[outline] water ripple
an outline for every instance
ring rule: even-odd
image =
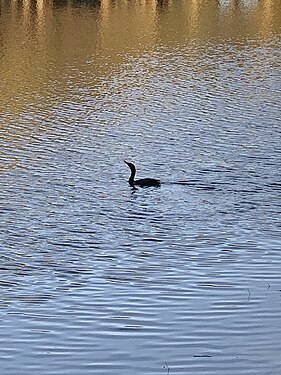
[[[221,18],[233,13],[225,1],[221,3],[217,33],[212,26],[195,25],[200,36],[175,29],[176,25],[186,26],[179,5],[171,5],[169,12],[163,4],[149,13],[155,18],[140,18],[149,31],[148,19],[155,28],[153,33],[141,33],[133,8],[149,5],[136,4],[129,8],[116,6],[106,17],[108,24],[99,29],[100,13],[82,3],[63,8],[57,4],[53,11],[57,19],[54,31],[46,19],[46,40],[40,36],[23,40],[18,60],[15,49],[3,52],[1,75],[6,89],[2,90],[4,107],[0,121],[0,217],[0,290],[0,335],[3,345],[0,362],[2,371],[8,375],[22,373],[39,374],[168,374],[198,374],[203,375],[280,374],[280,185],[280,36],[274,32],[266,38],[249,31],[250,24],[259,27],[256,18],[262,7],[253,12],[249,1],[241,5],[235,19],[238,35]],[[137,176],[161,178],[160,189],[132,189],[128,184],[129,172],[123,162],[125,158],[136,162]],[[129,31],[128,19],[135,19],[139,44],[132,43],[132,33],[127,33],[125,48],[120,32],[120,12],[127,9],[124,30]],[[7,40],[8,20],[19,33],[23,16],[3,19],[3,38]],[[79,24],[79,44],[74,31],[66,36],[70,19],[73,29]],[[199,7],[210,16],[210,3]],[[241,27],[241,14],[251,21]],[[23,78],[19,77],[22,59],[25,64]],[[115,16],[118,21],[118,33],[114,33]],[[14,84],[14,92],[10,93],[9,82]],[[16,73],[13,81],[10,76],[14,68]],[[153,35],[147,44],[146,34]],[[191,12],[191,4],[184,11]],[[72,48],[65,48],[68,40]],[[44,53],[37,52],[44,45]]]

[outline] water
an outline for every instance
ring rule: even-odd
[[[4,375],[33,374],[122,374],[279,375],[281,366],[280,269],[280,161],[281,16],[279,1],[209,2],[185,1],[174,3],[137,2],[63,3],[19,3],[6,1],[1,4],[0,80],[1,84],[0,153],[0,247],[1,265],[0,288],[0,366]],[[137,166],[137,176],[161,178],[162,187],[132,190],[128,184],[129,170],[123,159],[134,161]]]

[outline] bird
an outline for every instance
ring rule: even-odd
[[[130,177],[128,181],[130,185],[130,186],[135,187],[135,186],[144,187],[159,187],[161,184],[160,180],[151,178],[147,178],[135,180],[136,168],[134,164],[125,160],[124,161],[129,167],[131,171],[131,173]]]

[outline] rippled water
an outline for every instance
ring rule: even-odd
[[[279,375],[281,366],[281,322],[280,151],[281,65],[280,10],[276,1],[219,2],[183,2],[157,5],[153,2],[125,4],[121,1],[114,5],[103,1],[94,7],[87,3],[22,5],[8,2],[1,4],[0,82],[1,88],[0,147],[0,253],[1,265],[0,288],[0,366],[4,375],[35,374],[122,374]],[[161,188],[131,189],[127,182],[130,173],[123,159],[135,161],[139,177],[151,176],[162,180]]]

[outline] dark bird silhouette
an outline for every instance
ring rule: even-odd
[[[135,180],[136,168],[134,164],[126,161],[125,159],[125,162],[129,167],[131,171],[131,175],[128,181],[130,185],[130,186],[135,187],[135,186],[146,187],[159,187],[161,183],[160,180],[155,179],[151,178],[147,178]]]

